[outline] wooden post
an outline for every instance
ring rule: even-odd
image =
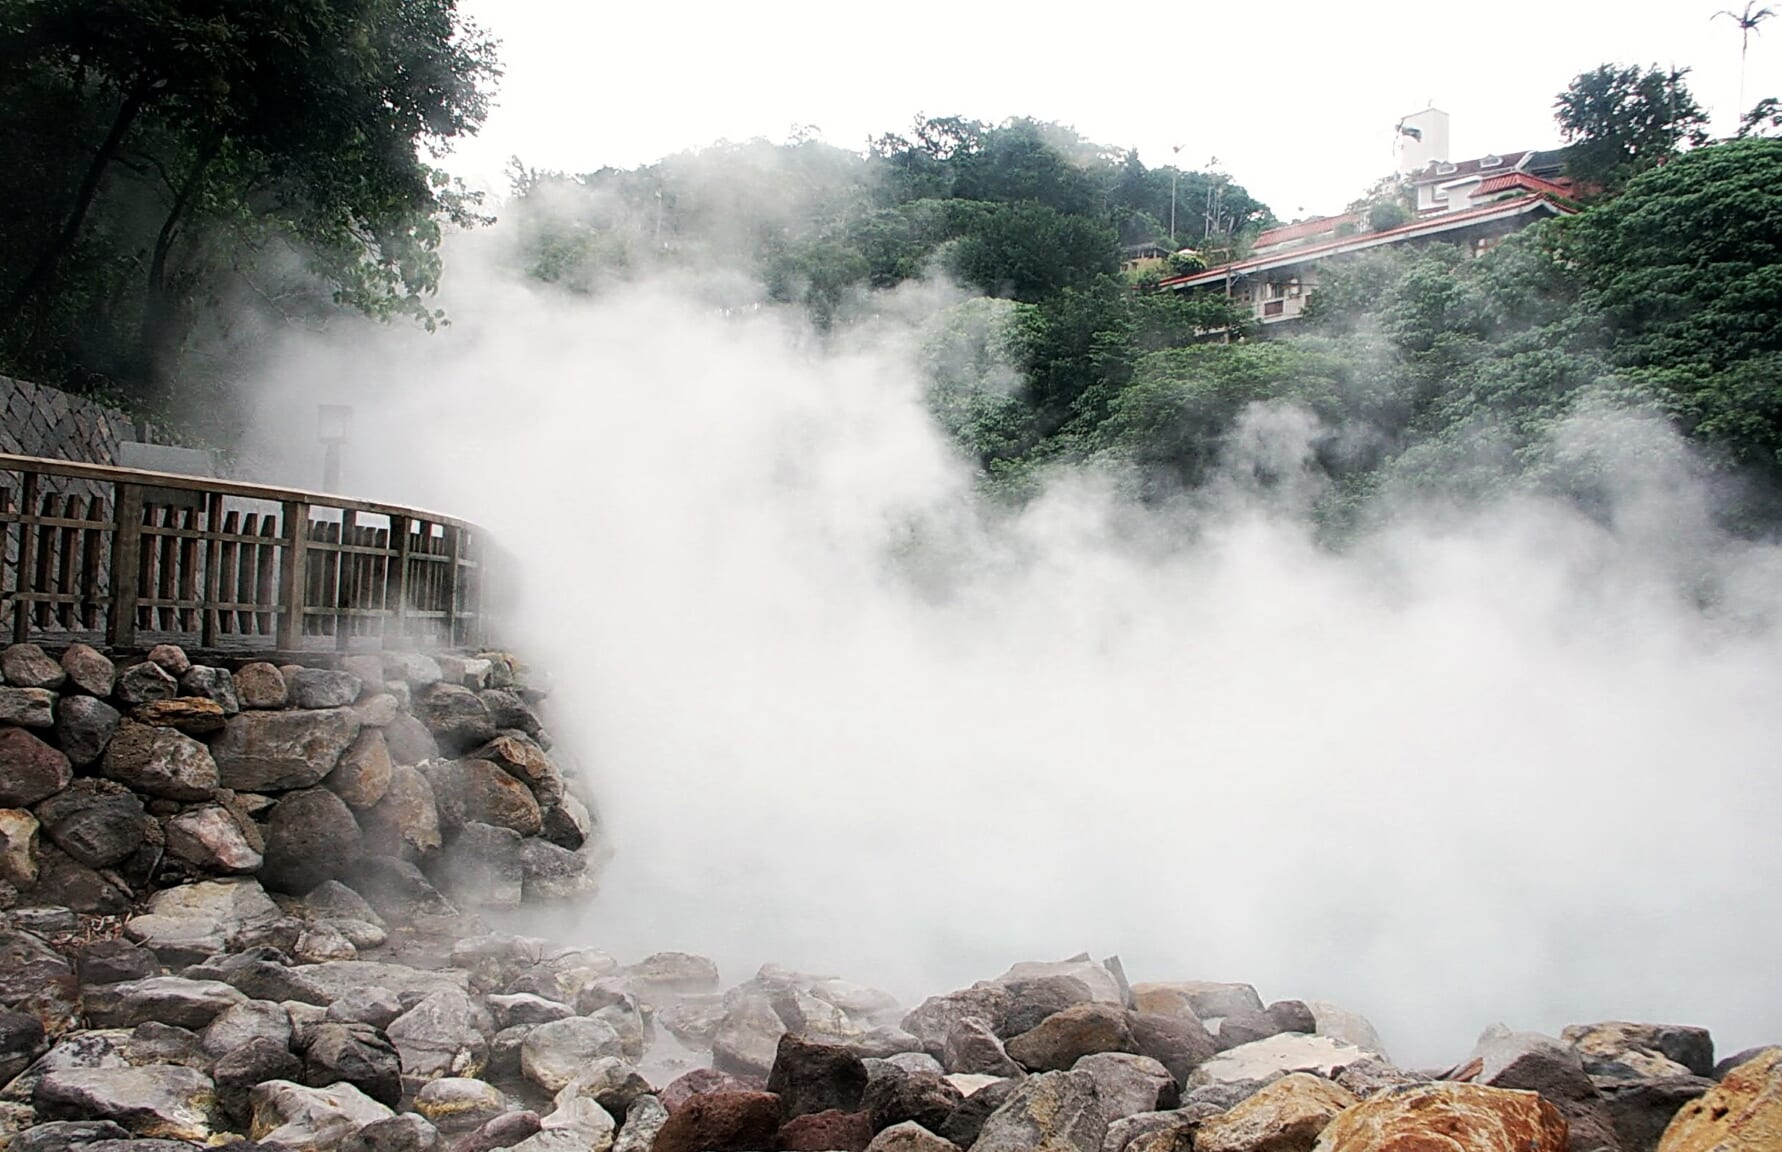
[[[302,501],[285,501],[283,505],[284,531],[280,561],[280,614],[277,626],[277,648],[281,651],[297,651],[301,644],[307,583],[306,560],[308,536],[309,504]]]
[[[114,526],[112,540],[110,581],[111,585],[108,626],[108,643],[114,650],[132,647],[135,642],[137,604],[139,589],[143,508],[143,489],[138,485],[119,482],[114,484]]]
[[[355,618],[344,610],[356,607],[357,556],[346,549],[357,543],[356,536],[357,519],[355,510],[345,509],[342,513],[339,540],[340,550],[337,554],[336,583],[335,648],[340,652],[348,651]]]
[[[386,610],[394,615],[387,616],[382,645],[387,648],[392,646],[390,627],[394,627],[395,646],[402,646],[406,639],[408,569],[410,562],[410,544],[411,522],[407,516],[390,515],[391,546],[395,555],[393,574],[387,574],[387,591]]]
[[[219,613],[215,606],[219,599],[222,543],[217,537],[224,523],[224,498],[219,492],[208,495],[205,516],[206,540],[203,589],[203,605],[200,618],[201,646],[206,649],[214,649],[217,645],[219,626]]]
[[[26,521],[39,514],[38,473],[26,471],[23,475],[20,509],[20,540],[17,573],[17,598],[14,604],[13,643],[23,643],[28,640],[30,627],[30,601],[24,598],[27,591],[35,590],[35,562],[38,534],[35,526]]]
[[[451,649],[459,646],[457,631],[459,605],[458,600],[460,587],[459,566],[462,554],[462,536],[459,528],[451,523],[443,526],[446,561],[444,574],[445,634],[444,647]]]

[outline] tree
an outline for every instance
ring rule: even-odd
[[[1761,22],[1776,15],[1771,8],[1755,8],[1754,0],[1748,0],[1741,13],[1728,10],[1719,10],[1712,18],[1727,17],[1735,21],[1741,33],[1741,64],[1739,98],[1739,104],[1743,107],[1745,96],[1745,84],[1749,37],[1752,32],[1760,30]]]
[[[1603,65],[1574,79],[1568,89],[1555,99],[1556,119],[1569,148],[1567,163],[1571,176],[1582,184],[1614,192],[1636,175],[1675,156],[1684,144],[1699,147],[1708,141],[1704,127],[1708,118],[1683,83],[1688,69],[1659,70]]]

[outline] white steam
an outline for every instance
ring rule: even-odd
[[[354,492],[449,509],[492,527],[525,565],[526,612],[513,645],[555,672],[555,733],[586,765],[616,853],[598,900],[550,928],[631,957],[666,947],[708,952],[737,980],[766,959],[885,985],[909,1000],[994,975],[1014,960],[1120,952],[1132,978],[1254,981],[1266,998],[1332,999],[1370,1015],[1403,1063],[1455,1062],[1487,1022],[1547,1030],[1603,1017],[1709,1024],[1725,1050],[1782,1036],[1771,962],[1782,940],[1771,893],[1782,868],[1782,645],[1772,625],[1782,594],[1778,552],[1720,539],[1682,451],[1650,426],[1603,420],[1565,433],[1637,464],[1607,478],[1617,501],[1609,529],[1555,505],[1521,501],[1466,515],[1413,507],[1341,556],[1315,545],[1305,521],[1307,420],[1295,413],[1255,413],[1238,434],[1216,498],[1150,512],[1121,503],[1106,477],[1068,476],[1019,517],[990,512],[923,408],[914,333],[890,321],[829,351],[775,313],[726,318],[661,288],[581,302],[491,279],[448,302],[455,324],[435,337],[312,338],[294,348],[268,390],[268,427],[304,429],[315,401],[355,403],[360,437],[346,468]],[[1284,483],[1259,493],[1249,480],[1258,457]]]

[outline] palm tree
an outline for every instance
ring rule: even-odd
[[[1775,12],[1769,7],[1754,10],[1754,0],[1747,0],[1742,13],[1725,10],[1717,11],[1711,19],[1723,16],[1733,19],[1741,30],[1741,74],[1739,96],[1739,108],[1743,111],[1745,95],[1746,65],[1749,37],[1753,31],[1761,31],[1759,26],[1764,20],[1775,16]]]

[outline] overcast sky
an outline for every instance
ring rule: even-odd
[[[960,114],[994,122],[1018,114],[1067,123],[1099,143],[1137,147],[1147,165],[1167,164],[1177,144],[1184,168],[1218,164],[1285,218],[1335,211],[1393,165],[1393,129],[1399,117],[1433,103],[1452,114],[1452,159],[1558,143],[1550,112],[1553,97],[1575,74],[1606,61],[1691,67],[1690,86],[1724,132],[1738,121],[1739,31],[1732,20],[1711,17],[1734,0],[1508,0],[1468,5],[1413,5],[1400,0],[1284,0],[1268,5],[1173,3],[1054,5],[975,0],[906,0],[897,6],[775,0],[763,3],[585,4],[559,0],[461,0],[461,8],[500,39],[506,72],[496,107],[480,137],[461,147],[448,166],[480,186],[499,189],[505,159],[516,154],[529,166],[578,172],[638,164],[724,139],[785,139],[794,125],[814,126],[835,145],[860,149],[870,135],[905,128],[916,114]],[[1782,92],[1782,18],[1751,39],[1745,105]]]

